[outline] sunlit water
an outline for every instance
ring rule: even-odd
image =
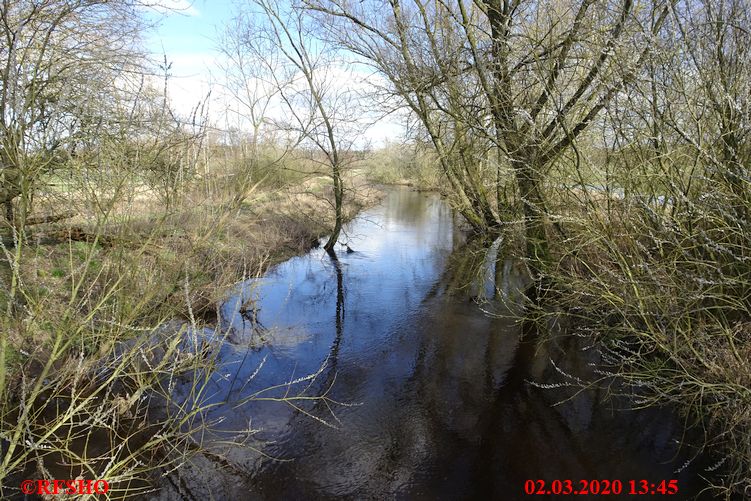
[[[507,313],[517,308],[525,274],[520,263],[496,255],[498,244],[489,253],[466,242],[449,207],[435,195],[394,188],[379,206],[359,215],[341,238],[354,252],[338,246],[336,261],[319,249],[281,264],[260,280],[248,281],[222,306],[222,332],[229,333],[219,355],[220,368],[213,374],[206,402],[221,402],[209,416],[222,419],[212,449],[225,459],[201,457],[166,477],[161,498],[228,499],[524,499],[524,481],[531,479],[607,479],[660,481],[678,479],[681,500],[700,489],[698,460],[677,473],[690,453],[676,444],[683,430],[669,411],[637,412],[617,409],[629,403],[603,402],[604,392],[590,389],[567,401],[578,388],[556,387],[589,376],[598,354],[582,339],[567,335],[539,350],[533,340],[520,344],[521,328]],[[242,445],[236,445],[249,429],[258,430]],[[288,402],[263,400],[257,397],[286,397]]]

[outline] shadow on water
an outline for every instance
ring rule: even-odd
[[[522,499],[527,479],[592,479],[649,480],[678,479],[682,498],[698,492],[702,486],[692,466],[674,474],[687,459],[677,444],[682,432],[678,419],[665,410],[627,411],[628,403],[605,399],[604,390],[573,388],[564,383],[589,377],[598,355],[581,337],[561,335],[542,346],[528,326],[514,320],[527,279],[523,265],[503,255],[500,240],[487,249],[464,238],[450,209],[435,195],[394,188],[381,205],[362,214],[347,227],[348,244],[357,251],[326,254],[321,248],[281,264],[260,280],[245,282],[222,307],[223,328],[232,330],[231,341],[220,348],[222,367],[212,377],[217,402],[245,402],[219,405],[214,412],[225,430],[258,429],[253,444],[215,447],[227,459],[221,466],[201,457],[171,476],[173,484],[197,497],[207,490],[216,498],[270,499],[383,498],[422,499]],[[304,381],[304,396],[327,395],[327,399],[299,400],[293,405],[250,398],[261,389],[310,374],[316,375]],[[164,488],[161,497],[178,499],[177,493]],[[279,393],[297,395],[299,391],[283,385]],[[252,303],[252,315],[243,314]]]

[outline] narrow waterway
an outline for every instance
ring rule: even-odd
[[[604,401],[604,390],[579,391],[576,378],[587,379],[598,362],[597,351],[583,338],[565,335],[539,349],[532,334],[521,340],[523,327],[508,315],[518,306],[525,275],[520,263],[467,243],[450,208],[437,196],[395,187],[378,206],[361,214],[347,226],[343,242],[335,260],[319,249],[279,265],[261,279],[244,282],[222,308],[222,331],[230,333],[219,354],[220,368],[212,375],[209,401],[222,402],[209,416],[220,421],[213,427],[226,433],[208,437],[221,460],[202,456],[170,475],[170,488],[162,490],[162,498],[233,499],[524,499],[524,482],[531,479],[562,480],[620,479],[627,491],[629,480],[677,480],[682,500],[702,488],[697,461],[682,469],[691,451],[678,445],[684,429],[669,411],[629,411],[627,402]],[[257,430],[241,445],[236,444],[248,429]]]

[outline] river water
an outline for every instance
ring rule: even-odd
[[[318,249],[277,266],[262,278],[244,282],[222,307],[222,330],[229,337],[218,354],[219,369],[211,375],[206,402],[218,404],[210,414],[217,432],[203,437],[217,456],[201,456],[169,475],[161,499],[473,499],[524,499],[525,480],[559,480],[620,479],[627,491],[630,480],[678,480],[680,500],[700,492],[699,460],[682,469],[691,451],[678,445],[683,431],[682,423],[666,410],[631,411],[628,402],[605,400],[605,389],[580,391],[577,378],[586,379],[598,361],[597,350],[582,337],[563,335],[543,347],[510,315],[518,309],[526,275],[520,263],[498,254],[498,244],[487,251],[467,242],[451,209],[437,196],[394,187],[377,207],[366,211],[349,224],[342,239],[354,253],[339,245],[336,260]]]

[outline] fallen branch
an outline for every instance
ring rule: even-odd
[[[28,218],[25,223],[27,225],[35,225],[39,224],[52,223],[71,218],[75,216],[77,212],[70,211],[59,214],[34,217]]]

